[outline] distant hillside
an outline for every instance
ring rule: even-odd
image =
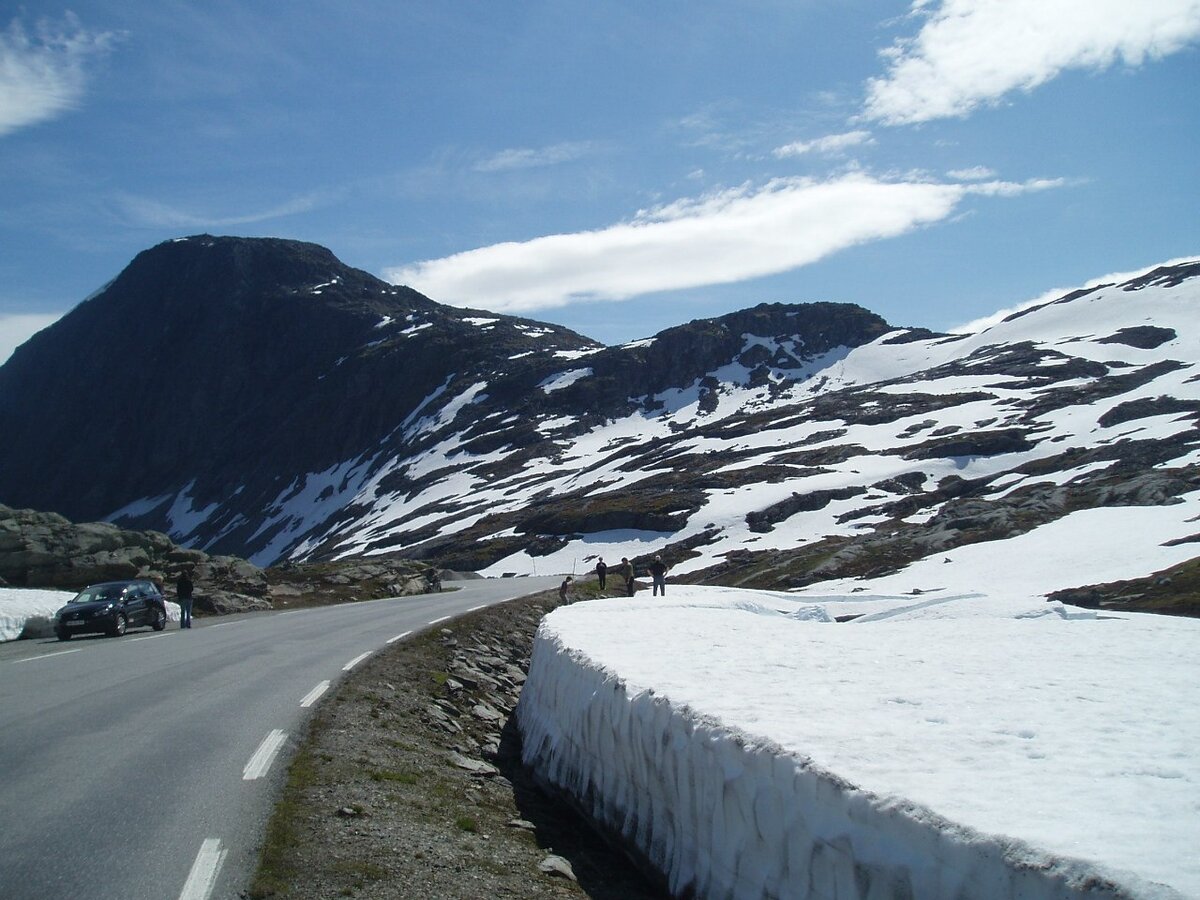
[[[772,304],[680,326],[624,347],[607,347],[557,326],[483,312],[454,309],[343,266],[324,248],[288,241],[200,236],[146,250],[110,286],[24,346],[0,370],[0,430],[14,437],[0,472],[0,501],[165,531],[187,546],[250,557],[257,563],[395,553],[455,568],[501,572],[583,571],[597,558],[665,556],[677,577],[778,588],[891,572],[968,544],[1015,539],[1086,509],[1163,508],[1163,534],[1131,534],[1132,578],[1188,561],[1199,526],[1180,525],[1199,488],[1200,262],[1170,265],[1118,284],[1079,290],[970,336],[894,328],[867,310],[843,303]]]

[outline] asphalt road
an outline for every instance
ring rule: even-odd
[[[10,900],[198,900],[235,897],[247,887],[257,862],[258,847],[302,723],[327,688],[384,645],[467,611],[558,585],[558,576],[457,582],[445,593],[284,612],[260,613],[201,620],[190,631],[138,629],[121,638],[81,637],[67,643],[43,640],[0,643],[0,897]]]

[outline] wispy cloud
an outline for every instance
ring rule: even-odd
[[[796,178],[778,179],[756,188],[748,185],[639,212],[631,221],[588,232],[544,236],[529,241],[504,243],[384,271],[386,279],[413,287],[442,302],[505,311],[520,311],[559,306],[582,300],[620,300],[653,292],[736,282],[798,268],[855,245],[896,236],[947,218],[970,195],[1007,196],[1059,186],[1061,182],[951,184],[923,181],[885,181],[858,172],[823,181]]]
[[[172,229],[184,229],[226,227],[256,223],[312,211],[322,203],[324,194],[314,193],[294,198],[276,206],[259,210],[228,215],[206,214],[184,209],[156,200],[129,194],[120,194],[115,197],[115,202],[128,222],[139,227],[148,227]]]
[[[884,54],[891,64],[885,76],[868,81],[865,117],[892,125],[917,123],[941,118],[966,116],[981,105],[994,104],[1014,90],[1030,91],[1068,69],[1102,70],[1118,63],[1133,66],[1174,53],[1200,38],[1200,0],[945,0],[915,0],[912,11],[926,19],[917,36],[896,41]]]
[[[564,142],[541,148],[517,148],[504,150],[487,159],[481,161],[474,166],[475,170],[481,172],[494,172],[552,166],[576,160],[593,153],[597,146],[591,142]]]
[[[5,363],[15,349],[35,334],[59,319],[63,313],[51,313],[49,314],[0,314],[0,364]]]
[[[968,181],[978,181],[996,178],[996,172],[988,167],[982,166],[974,166],[974,167],[952,170],[947,172],[947,177],[957,180]]]
[[[119,36],[111,32],[87,32],[73,14],[68,13],[60,24],[45,19],[38,21],[32,36],[18,19],[13,19],[6,31],[0,32],[0,136],[54,117],[77,106],[85,93],[87,78],[86,68],[92,59],[107,52]]]
[[[795,142],[779,147],[772,151],[772,155],[778,158],[794,157],[812,153],[827,155],[840,153],[851,147],[873,144],[875,142],[870,132],[861,130],[829,135],[812,140]]]

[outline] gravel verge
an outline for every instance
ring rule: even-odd
[[[512,713],[525,677],[533,637],[541,617],[559,604],[551,592],[491,607],[387,648],[361,664],[320,705],[289,768],[286,785],[268,827],[258,872],[246,896],[324,900],[335,897],[447,900],[463,898],[602,898],[606,900],[660,900],[669,894],[559,796],[545,792],[520,761],[520,736]]]

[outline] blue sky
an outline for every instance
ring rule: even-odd
[[[295,238],[324,244],[347,263],[416,288],[438,301],[548,319],[612,344],[761,302],[831,300],[860,303],[895,324],[950,329],[1055,288],[1200,252],[1200,0],[662,0],[658,2],[341,0],[337,3],[138,0],[81,0],[68,6],[37,2],[0,15],[0,355],[113,278],[139,251],[169,238],[202,232]]]

